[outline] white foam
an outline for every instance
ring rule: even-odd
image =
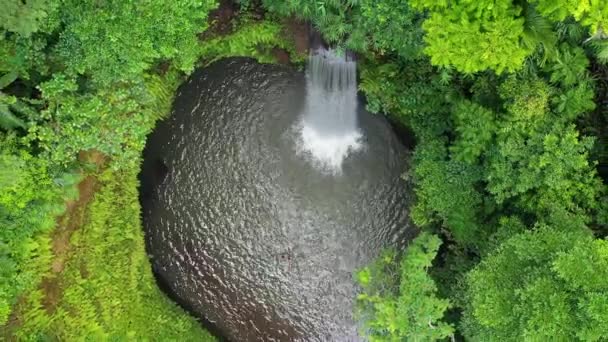
[[[344,160],[352,153],[359,150],[362,146],[362,135],[357,122],[357,101],[356,62],[347,60],[344,56],[336,56],[332,50],[319,51],[310,56],[307,72],[307,95],[306,106],[301,122],[297,125],[298,137],[297,150],[298,154],[306,156],[320,170],[336,174],[341,173]]]
[[[334,174],[340,174],[342,170],[343,161],[348,157],[348,155],[361,149],[362,145],[361,141],[362,135],[358,130],[349,132],[350,133],[339,135],[330,135],[321,134],[313,127],[303,122],[300,124],[300,140],[297,145],[299,154],[305,156],[319,169]]]

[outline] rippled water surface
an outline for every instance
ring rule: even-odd
[[[404,242],[411,234],[407,220],[408,191],[400,175],[405,169],[406,151],[383,118],[369,114],[358,105],[359,148],[344,159],[339,175],[319,169],[311,156],[302,152],[301,125],[308,92],[304,74],[291,68],[273,65],[261,65],[249,59],[226,59],[198,71],[180,88],[171,118],[160,124],[148,141],[142,178],[143,215],[148,249],[155,271],[173,294],[200,317],[212,322],[225,337],[233,341],[340,341],[357,340],[357,325],[352,316],[356,287],[353,281],[353,271],[371,261],[383,247]]]

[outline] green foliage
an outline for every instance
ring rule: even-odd
[[[149,87],[150,76],[145,73],[160,63],[171,63],[173,71],[191,71],[201,52],[197,34],[206,28],[206,14],[217,5],[214,0],[197,1],[185,0],[175,2],[151,1],[139,3],[109,1],[66,1],[61,6],[51,1],[28,1],[26,5],[15,4],[19,15],[27,15],[26,7],[35,5],[39,23],[35,36],[1,33],[0,50],[7,58],[1,58],[0,71],[12,76],[3,86],[9,85],[14,80],[26,85],[30,94],[7,87],[7,95],[2,94],[0,100],[0,122],[5,129],[23,128],[27,133],[26,142],[38,146],[56,164],[65,166],[72,163],[78,151],[94,148],[126,163],[133,163],[142,146],[145,137],[159,116],[157,102]],[[42,90],[41,99],[31,99],[34,88]],[[169,83],[166,88],[174,88],[177,84]]]
[[[583,24],[591,29],[596,34],[603,28],[608,27],[608,4],[602,1],[592,0],[575,1],[541,0],[535,0],[534,2],[542,14],[556,21],[562,21],[568,17],[572,16]]]
[[[51,253],[47,235],[55,225],[55,217],[64,211],[64,196],[75,196],[73,186],[77,179],[73,174],[65,174],[60,178],[53,179],[49,173],[47,161],[35,157],[23,150],[17,149],[13,137],[3,137],[4,146],[0,151],[0,291],[0,327],[6,322],[19,294],[32,289],[38,284],[49,268]]]
[[[558,34],[554,31],[552,22],[541,14],[535,6],[524,3],[522,7],[522,15],[524,19],[524,30],[521,37],[521,42],[523,46],[534,53],[531,58],[537,57],[538,65],[543,65],[549,59],[553,59],[556,53],[558,38]]]
[[[412,6],[429,11],[424,23],[426,52],[440,69],[433,69],[425,59],[410,60],[396,55],[378,63],[373,54],[362,65],[360,89],[366,92],[369,110],[387,112],[412,127],[417,139],[412,166],[405,176],[415,184],[416,201],[410,217],[423,231],[439,233],[447,244],[439,262],[429,272],[437,282],[440,293],[454,305],[446,319],[457,324],[466,338],[479,341],[528,340],[604,340],[606,331],[599,327],[608,314],[600,288],[608,283],[602,272],[605,241],[593,240],[586,225],[604,224],[606,215],[605,190],[589,157],[595,140],[581,134],[575,123],[595,109],[594,77],[589,74],[591,48],[583,45],[584,33],[581,24],[569,19],[559,23],[533,4],[505,2],[484,7],[485,2],[435,2],[422,0],[409,2]],[[586,263],[580,266],[590,272],[597,271],[596,287],[585,294],[580,285],[566,284],[571,279],[586,279],[577,270],[557,271],[557,255],[573,252],[578,245],[576,256]],[[534,250],[533,245],[546,246],[545,235],[554,240],[570,239],[570,244],[560,243]],[[391,289],[399,275],[376,277]],[[517,24],[517,29],[504,34],[496,34],[502,29]],[[518,239],[527,241],[525,247],[514,247]],[[499,54],[484,53],[486,45]],[[602,40],[594,37],[590,44],[598,44]],[[577,331],[583,320],[591,322]],[[542,227],[531,232],[529,227]],[[474,272],[469,271],[481,261]]]
[[[406,59],[415,59],[421,56],[423,31],[420,26],[424,16],[410,7],[407,1],[399,0],[364,1],[348,0],[331,0],[327,1],[307,0],[284,1],[280,0],[263,0],[264,6],[271,12],[286,16],[293,15],[312,21],[328,41],[358,51],[363,52],[372,49],[380,54],[395,53]]]
[[[360,270],[357,274],[357,281],[364,290],[357,298],[359,314],[364,321],[363,334],[371,341],[434,341],[444,339],[452,335],[454,331],[453,327],[442,321],[445,312],[450,306],[450,301],[436,297],[437,288],[434,281],[427,273],[438,251],[441,241],[438,237],[427,233],[421,233],[409,246],[399,262],[394,251],[387,251],[372,265]]]
[[[137,169],[126,171],[107,171],[100,175],[101,188],[84,214],[86,218],[85,225],[75,232],[71,239],[72,253],[61,275],[52,275],[62,287],[59,300],[51,315],[43,308],[39,297],[35,292],[27,299],[30,303],[25,310],[25,315],[32,318],[26,321],[16,335],[17,339],[45,339],[65,341],[82,340],[104,340],[213,341],[212,337],[201,328],[199,322],[188,316],[160,292],[155,283],[145,251],[138,198]]]
[[[416,184],[415,189],[417,200],[411,214],[414,223],[421,227],[431,227],[433,223],[438,223],[448,228],[454,239],[463,245],[473,246],[481,240],[479,235],[483,236],[482,227],[477,219],[481,216],[479,210],[483,199],[481,195],[475,188],[474,184],[481,179],[481,168],[448,158],[447,150],[440,139],[422,143],[416,150],[414,156],[414,180]]]
[[[426,44],[425,53],[430,56],[433,64],[446,67],[452,66],[464,73],[472,73],[489,69],[493,70],[500,74],[505,71],[512,72],[522,69],[525,59],[536,53],[541,53],[540,65],[547,59],[556,59],[557,34],[552,26],[572,16],[584,26],[591,29],[593,40],[600,41],[606,38],[603,29],[607,25],[608,5],[601,1],[572,1],[536,0],[515,2],[507,1],[468,1],[460,0],[451,2],[427,0],[413,0],[410,5],[419,10],[426,10],[429,14],[422,26],[425,31],[424,40]],[[567,61],[561,65],[568,66]]]
[[[589,82],[581,82],[575,86],[559,94],[556,94],[552,100],[555,111],[562,118],[568,120],[572,120],[577,118],[586,113],[593,111],[596,107],[594,100],[594,93],[593,88]]]
[[[597,40],[592,42],[595,53],[598,60],[600,62],[604,64],[608,64],[608,41],[604,40],[598,41]]]
[[[154,123],[163,113],[158,111],[159,105],[149,86],[150,77],[138,84],[124,85],[117,85],[111,89],[102,89],[93,93],[78,94],[76,81],[64,78],[60,75],[40,85],[43,95],[49,103],[47,108],[39,113],[45,122],[52,122],[56,125],[42,124],[29,126],[27,139],[36,142],[48,155],[53,162],[60,164],[68,164],[74,160],[74,156],[81,150],[95,149],[119,160],[123,165],[136,163],[139,153],[143,148],[146,136],[152,128]],[[162,86],[173,90],[176,85],[171,82],[167,82]]]
[[[423,27],[425,31],[426,52],[431,58],[433,64],[441,66],[453,66],[466,74],[491,68],[499,73],[520,69],[524,60],[532,51],[521,42],[521,37],[524,32],[524,20],[521,16],[521,8],[515,6],[509,1],[456,1],[449,7],[446,2],[439,2],[431,0],[415,0],[410,3],[417,9],[430,11],[429,18],[424,22]]]
[[[584,50],[578,47],[574,47],[565,43],[560,46],[560,52],[556,58],[556,62],[549,66],[549,70],[551,74],[550,79],[552,83],[560,83],[565,87],[570,87],[580,82],[587,77],[587,69],[589,65],[589,62],[585,55]]]
[[[423,32],[421,26],[423,16],[409,6],[408,1],[396,0],[384,0],[382,1],[360,1],[359,6],[352,14],[353,27],[346,42],[346,46],[357,51],[374,50],[381,54],[394,53],[407,60],[419,58],[422,51],[422,42]]]
[[[394,62],[380,64],[366,59],[361,67],[361,81],[359,88],[367,95],[367,109],[373,112],[383,112],[412,127],[417,137],[421,139],[426,138],[432,139],[449,130],[451,123],[444,118],[450,111],[450,99],[453,94],[453,90],[445,86],[440,77],[436,75],[432,66],[424,60],[418,60],[403,64]]]
[[[508,240],[471,272],[468,278],[468,291],[470,303],[465,316],[464,326],[467,337],[474,341],[573,340],[595,341],[607,339],[608,331],[604,323],[608,316],[608,243],[604,240],[594,240],[588,233],[567,227],[563,230],[540,225],[532,232],[521,233]]]
[[[271,50],[274,47],[285,49],[289,51],[291,56],[296,56],[295,49],[292,43],[286,40],[283,35],[283,28],[279,23],[270,21],[255,22],[248,20],[241,20],[234,32],[226,36],[215,37],[205,41],[200,50],[200,54],[204,61],[208,64],[223,58],[238,56],[247,56],[255,58],[262,63],[271,63],[276,62]]]
[[[253,5],[251,0],[236,0],[236,3],[238,3],[240,10],[247,10],[251,9],[252,5]]]
[[[588,160],[588,152],[594,142],[588,138],[580,138],[574,127],[556,118],[549,110],[551,89],[540,80],[522,81],[512,78],[503,84],[501,91],[506,102],[507,113],[504,118],[497,133],[496,142],[489,154],[487,178],[489,190],[499,203],[517,196],[521,208],[533,212],[543,212],[559,208],[577,213],[596,206],[599,186],[595,173]]]
[[[214,1],[150,1],[143,3],[108,1],[9,1],[1,1],[0,31],[0,128],[12,132],[0,135],[0,322],[2,328],[19,299],[19,309],[9,329],[20,340],[53,339],[130,339],[141,337],[175,340],[209,338],[195,322],[168,302],[155,287],[143,248],[137,202],[135,177],[145,140],[156,120],[166,115],[182,73],[192,70],[201,52],[197,34],[206,29],[206,14],[217,5]],[[112,167],[128,174],[106,174],[116,176],[116,183],[104,178],[110,188],[90,214],[86,235],[77,246],[78,253],[70,256],[68,266],[58,282],[62,297],[57,311],[41,310],[43,302],[48,294],[40,286],[42,278],[49,277],[52,262],[51,239],[58,215],[63,212],[66,200],[76,196],[75,187],[81,169],[76,157],[82,150],[97,150],[113,159]],[[82,264],[90,266],[88,275],[77,276]],[[117,288],[129,283],[130,289]]]
[[[531,207],[532,211],[546,209],[558,206],[574,211],[584,208],[593,208],[596,204],[596,198],[599,185],[595,176],[595,172],[587,159],[587,154],[592,145],[592,141],[588,139],[579,140],[578,134],[572,126],[566,127],[555,125],[548,132],[534,135],[528,138],[501,132],[496,149],[491,158],[491,167],[488,174],[489,181],[488,189],[500,202],[515,196],[521,196],[520,200],[524,208]]]
[[[2,32],[0,35],[0,73],[5,75],[1,76],[0,88],[5,88],[18,78],[22,82],[32,91],[32,87],[35,86],[34,81],[43,76],[49,75],[49,66],[47,63],[47,55],[44,50],[48,44],[44,34],[37,34],[29,38],[25,38],[19,35]],[[58,21],[54,21],[53,24],[48,23],[48,26],[57,25]]]
[[[476,161],[483,152],[487,150],[496,131],[495,114],[491,111],[471,102],[466,101],[457,105],[454,113],[456,121],[456,131],[459,137],[451,147],[451,151],[456,159],[472,164]]]
[[[205,30],[207,13],[216,6],[215,0],[187,0],[167,2],[163,1],[132,2],[126,1],[96,1],[68,0],[61,7],[61,19],[65,26],[59,41],[53,50],[53,58],[57,58],[65,67],[65,72],[71,76],[80,74],[89,76],[95,84],[107,85],[118,81],[122,82],[137,81],[143,72],[149,69],[157,60],[170,61],[177,69],[187,72],[192,70],[198,56],[197,33]]]
[[[0,13],[0,28],[12,32],[16,33],[24,37],[28,37],[41,29],[49,15],[54,13],[59,5],[59,1],[49,0],[30,0],[26,1],[8,0],[0,0],[0,8],[4,9]]]
[[[8,96],[0,92],[0,129],[3,129],[7,131],[17,128],[25,128],[25,122],[16,115],[15,110],[17,102],[17,98],[13,96]]]
[[[335,43],[342,41],[353,28],[352,24],[347,19],[346,12],[351,9],[356,5],[356,1],[348,0],[331,0],[327,1],[309,0],[296,0],[292,1],[272,0],[262,0],[264,7],[270,12],[285,16],[295,15],[301,18],[312,21],[315,25],[321,29],[326,39]]]

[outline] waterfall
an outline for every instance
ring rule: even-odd
[[[325,171],[336,174],[341,172],[343,162],[349,154],[360,149],[361,145],[360,141],[362,136],[358,127],[357,116],[357,104],[356,62],[346,54],[338,55],[333,50],[320,48],[310,54],[306,75],[307,85],[307,93],[306,104],[300,126],[300,142],[299,151],[310,158],[314,165]]]

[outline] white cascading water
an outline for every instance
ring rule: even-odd
[[[357,116],[357,95],[356,62],[345,55],[338,55],[333,50],[318,49],[310,55],[306,74],[307,84],[307,95],[305,111],[299,127],[301,140],[299,148],[299,152],[309,156],[316,167],[334,174],[339,174],[342,169],[342,163],[349,154],[361,148],[361,133],[358,127]]]

